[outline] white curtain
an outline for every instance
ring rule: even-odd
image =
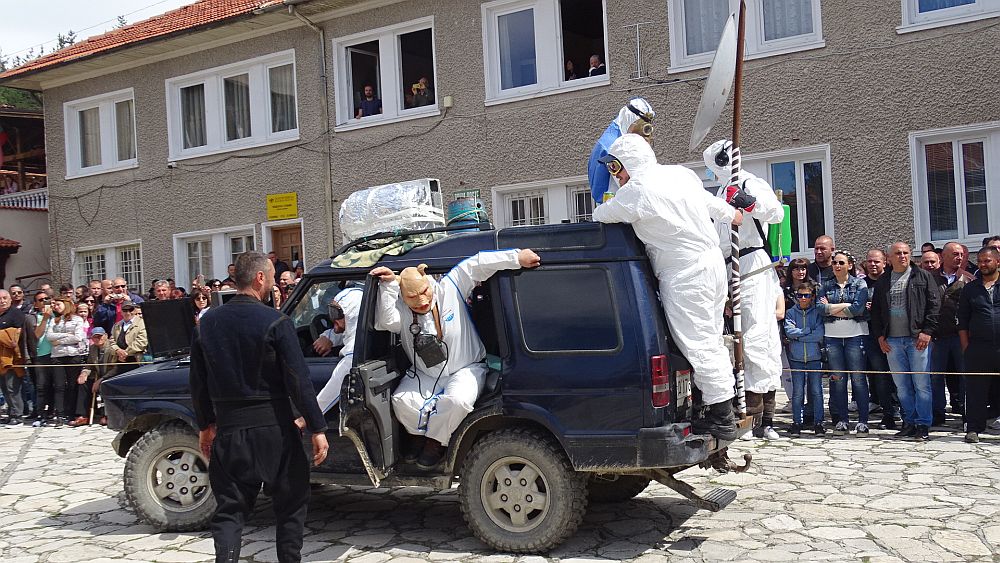
[[[294,72],[292,64],[269,68],[269,80],[271,107],[271,124],[272,132],[277,132],[295,129],[297,125]]]
[[[115,103],[116,132],[117,140],[117,153],[118,161],[123,161],[136,158],[135,132],[134,125],[134,110],[133,99]]]
[[[684,24],[686,51],[687,56],[713,51],[717,48],[720,37],[730,11],[729,0],[683,0]]]
[[[81,167],[84,168],[101,164],[100,112],[99,108],[92,108],[79,112],[80,146],[80,155]]]
[[[802,35],[807,35],[813,32],[812,0],[763,0],[763,9],[765,41],[769,41]]]
[[[189,148],[207,145],[205,115],[205,88],[203,84],[181,88],[181,106],[183,137],[183,148]]]
[[[226,124],[226,139],[230,141],[251,136],[250,99],[249,77],[248,73],[224,79],[224,89]]]
[[[927,188],[929,219],[932,240],[943,240],[957,238],[958,234],[957,208],[955,190],[955,170],[953,146],[952,142],[925,144],[925,160],[927,179]]]

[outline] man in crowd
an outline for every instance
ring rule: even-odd
[[[282,302],[287,299],[290,292],[290,287],[294,288],[293,279],[293,272],[289,270],[281,273],[278,280],[278,285],[281,295]]]
[[[363,117],[378,115],[382,113],[382,101],[375,96],[374,87],[371,85],[365,85],[363,88],[363,96],[357,109],[356,115],[356,119],[360,119]]]
[[[606,223],[629,223],[644,243],[659,282],[662,303],[674,340],[695,369],[694,382],[702,394],[702,402],[707,408],[705,415],[695,421],[695,432],[709,433],[722,440],[733,440],[738,436],[731,401],[735,394],[733,368],[723,338],[723,316],[728,289],[724,260],[712,219],[738,225],[742,223],[742,212],[705,191],[698,176],[684,167],[659,165],[648,142],[637,134],[626,134],[615,141],[601,160],[622,187],[614,197],[594,210],[593,220]]]
[[[227,267],[227,276],[225,279],[221,280],[221,284],[228,285],[235,287],[236,283],[235,278],[236,268],[235,264],[229,264]]]
[[[26,349],[23,338],[24,314],[19,308],[13,307],[10,293],[0,287],[0,385],[5,403],[8,405],[8,419],[3,422],[12,425],[20,425],[23,412],[23,402],[21,394],[21,385],[24,374],[22,368],[13,368],[14,365],[22,364],[27,357]]]
[[[778,440],[778,433],[772,428],[776,390],[781,384],[782,364],[781,360],[782,346],[780,331],[775,319],[775,303],[780,299],[784,303],[782,291],[768,251],[765,247],[767,225],[781,223],[784,217],[783,208],[769,183],[742,169],[736,186],[729,186],[731,140],[720,140],[708,147],[703,154],[704,163],[723,184],[716,195],[740,209],[745,217],[739,229],[739,267],[742,277],[742,308],[741,313],[745,360],[745,384],[747,413],[754,417],[753,436]],[[728,260],[733,260],[730,223],[717,222],[716,226],[723,254]],[[743,196],[736,195],[742,189]]]
[[[922,269],[936,275],[940,270],[941,262],[940,257],[935,250],[927,250],[922,253],[919,265]]]
[[[933,409],[934,426],[944,424],[946,403],[945,392],[946,384],[950,400],[951,412],[958,414],[963,414],[965,398],[964,377],[959,375],[939,375],[935,372],[964,372],[965,368],[963,355],[958,334],[958,323],[957,312],[961,294],[965,285],[975,278],[964,269],[965,263],[965,255],[961,245],[956,242],[949,242],[942,248],[941,265],[937,279],[941,296],[941,306],[938,329],[934,335],[930,358],[932,377]]]
[[[155,300],[160,301],[168,300],[172,299],[172,290],[169,282],[165,280],[157,280],[153,286],[153,296]]]
[[[1000,262],[1000,251],[991,247],[985,247],[977,254],[980,277],[966,284],[961,294],[958,312],[958,331],[966,368],[972,373],[993,373],[997,376],[972,375],[966,376],[966,408],[965,417],[967,424],[966,442],[974,443],[979,441],[979,436],[986,428],[988,400],[998,395],[996,387],[1000,385],[1000,292],[998,283]],[[998,405],[988,405],[995,409]]]
[[[39,290],[43,291],[47,294],[49,298],[55,298],[55,292],[52,287],[50,283],[44,283],[39,286]]]
[[[832,257],[835,247],[833,239],[827,235],[821,235],[814,241],[814,262],[809,265],[807,275],[820,286],[824,280],[830,279],[834,276],[832,268]]]
[[[898,399],[894,399],[896,395],[895,385],[890,375],[886,373],[869,375],[869,389],[876,391],[872,394],[872,401],[878,404],[882,411],[882,419],[879,425],[880,430],[895,429]],[[870,311],[874,295],[874,287],[877,282],[884,274],[886,263],[885,252],[877,247],[869,250],[866,256],[866,273],[865,281],[869,291],[869,298],[868,307]],[[877,339],[869,328],[869,334],[864,335],[864,347],[869,367],[872,371],[885,372],[890,371],[887,357],[878,344]]]
[[[103,328],[95,327],[91,334],[86,367],[82,370],[78,380],[81,384],[86,383],[86,392],[78,393],[77,406],[77,412],[89,412],[91,405],[95,404],[101,382],[116,373],[114,366],[116,354],[112,348],[112,344]],[[94,416],[99,416],[98,422],[102,425],[106,425],[106,417],[97,412],[95,407]],[[88,416],[87,424],[95,422]],[[80,425],[72,423],[68,426]]]
[[[876,284],[872,304],[870,325],[881,349],[887,355],[903,413],[903,428],[895,436],[923,441],[929,439],[929,428],[932,422],[932,397],[930,376],[927,372],[929,365],[929,346],[937,328],[940,308],[940,295],[934,277],[911,262],[911,252],[908,243],[898,242],[891,246],[889,259],[892,269],[891,273],[883,275]]]
[[[105,294],[100,280],[91,280],[88,284],[88,288],[90,289],[91,295],[95,299],[95,303],[102,303]]]
[[[114,279],[111,283],[111,290],[102,297],[103,301],[98,307],[94,315],[94,325],[103,327],[108,334],[112,333],[114,324],[123,320],[122,308],[125,303],[138,304],[143,302],[142,297],[129,291],[126,280],[120,277]]]
[[[268,253],[268,260],[272,263],[275,274],[274,275],[275,284],[279,282],[281,274],[291,269],[288,264],[278,258],[277,254],[273,250]]]
[[[121,307],[122,320],[114,325],[111,335],[112,339],[111,351],[115,354],[115,363],[124,364],[117,368],[117,373],[124,373],[139,367],[134,363],[141,361],[148,343],[147,333],[141,315],[135,313],[137,306],[130,302],[125,302]]]
[[[312,436],[314,466],[324,462],[329,448],[325,435],[326,426],[292,322],[288,317],[262,303],[274,284],[273,266],[261,252],[245,252],[236,259],[237,295],[221,307],[214,307],[201,318],[191,348],[190,383],[202,454],[209,459],[209,479],[218,507],[211,524],[217,562],[237,562],[240,558],[242,529],[262,487],[272,499],[276,519],[277,561],[300,561],[309,494],[309,465],[296,424],[292,406],[300,412]]]
[[[15,308],[20,309],[22,313],[27,314],[31,311],[32,307],[30,300],[26,300],[23,286],[16,284],[14,284],[9,287],[9,292],[12,302],[12,307]]]

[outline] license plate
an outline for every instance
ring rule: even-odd
[[[678,403],[683,403],[685,399],[691,396],[691,389],[690,370],[685,370],[681,371],[678,371],[676,375],[676,395]]]

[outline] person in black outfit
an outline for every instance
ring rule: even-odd
[[[236,260],[237,295],[221,307],[213,308],[202,317],[192,342],[190,380],[201,450],[209,460],[209,479],[219,507],[211,522],[217,562],[238,562],[243,526],[263,485],[272,498],[276,519],[277,558],[281,562],[299,562],[310,489],[308,461],[302,446],[293,405],[312,434],[313,463],[318,466],[327,456],[326,426],[290,318],[262,303],[274,285],[274,267],[264,254],[247,251]]]
[[[282,273],[291,270],[288,264],[281,260],[273,250],[268,255],[268,260],[272,263],[274,272],[274,281],[277,283]]]
[[[958,312],[958,332],[967,370],[971,373],[995,373],[1000,376],[1000,288],[998,268],[1000,264],[1000,251],[986,246],[978,254],[978,266],[981,277],[966,284],[960,297]],[[972,443],[979,442],[978,434],[986,430],[987,407],[991,397],[996,395],[996,387],[1000,386],[1000,377],[978,375],[968,375],[965,382],[966,392],[965,417],[967,424],[965,441]],[[995,410],[1000,405],[988,405]]]

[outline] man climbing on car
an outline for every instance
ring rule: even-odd
[[[477,283],[486,280],[498,271],[537,267],[540,263],[538,255],[528,248],[497,251],[483,251],[459,263],[438,282],[425,272],[426,265],[405,268],[398,277],[387,267],[377,267],[369,273],[380,279],[379,302],[374,328],[400,334],[403,348],[412,365],[392,396],[392,405],[397,418],[410,434],[418,436],[403,456],[409,461],[416,460],[418,468],[431,469],[441,461],[452,434],[473,407],[483,387],[488,368],[484,361],[485,350],[468,312],[466,302]]]

